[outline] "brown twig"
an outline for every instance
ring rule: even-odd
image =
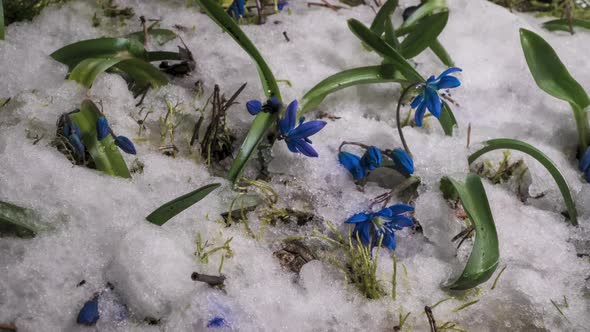
[[[428,319],[430,327],[431,332],[437,332],[437,329],[434,317],[431,309],[429,306],[425,306],[425,308],[424,310]]]
[[[204,282],[208,284],[212,287],[221,286],[223,285],[226,278],[224,275],[217,276],[202,274],[196,273],[198,272],[193,272],[191,275],[191,279],[195,281],[197,281]]]
[[[0,323],[0,330],[14,331],[15,332],[17,331],[17,328],[15,324],[13,323]]]

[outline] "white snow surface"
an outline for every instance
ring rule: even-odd
[[[239,225],[225,228],[218,220],[235,195],[227,181],[212,175],[203,161],[188,155],[186,129],[176,136],[181,151],[175,159],[159,153],[158,117],[165,115],[165,98],[184,105],[188,129],[197,118],[196,107],[202,107],[216,83],[229,95],[245,81],[249,84],[229,113],[228,126],[237,134],[236,150],[253,120],[244,109],[245,101],[264,97],[255,67],[238,45],[203,13],[181,1],[132,1],[117,2],[134,8],[137,15],[162,19],[161,26],[167,28],[179,23],[190,28],[180,34],[196,58],[197,67],[190,77],[173,79],[170,85],[149,93],[143,105],[155,111],[146,121],[148,141],[136,143],[139,158],[146,167],[129,181],[75,166],[49,144],[55,133],[55,124],[60,114],[75,109],[86,95],[101,103],[115,133],[137,138],[136,103],[121,77],[103,73],[88,92],[74,82],[65,80],[67,68],[48,56],[59,47],[84,39],[117,35],[140,30],[135,18],[124,25],[106,23],[93,29],[90,18],[99,10],[95,1],[78,1],[47,9],[32,21],[9,25],[5,41],[0,41],[0,97],[13,97],[0,111],[0,199],[38,211],[52,229],[32,239],[0,238],[0,323],[14,322],[20,331],[206,331],[206,321],[222,313],[230,331],[392,331],[402,313],[411,312],[404,330],[430,331],[423,307],[453,296],[433,310],[438,323],[453,321],[469,331],[584,331],[590,326],[589,260],[578,257],[573,240],[588,241],[590,216],[590,186],[581,179],[575,160],[576,138],[575,123],[567,104],[545,94],[536,86],[528,70],[519,42],[519,27],[530,29],[546,37],[579,83],[590,92],[589,32],[579,29],[575,36],[541,30],[542,19],[511,12],[483,0],[450,0],[450,21],[439,39],[461,69],[462,86],[451,92],[460,106],[453,107],[459,126],[453,137],[446,137],[435,120],[429,119],[425,128],[403,128],[415,158],[416,173],[423,181],[416,205],[416,218],[423,223],[424,236],[407,230],[397,232],[398,299],[368,300],[343,280],[343,274],[326,261],[312,261],[304,266],[298,278],[281,268],[273,253],[278,239],[297,234],[281,225],[269,228],[265,236],[257,242]],[[370,181],[363,192],[357,190],[348,172],[337,163],[337,150],[342,140],[355,141],[387,148],[400,147],[393,114],[400,86],[383,84],[344,89],[328,97],[308,118],[315,118],[320,110],[339,116],[313,138],[318,160],[290,153],[282,141],[273,146],[272,187],[280,194],[279,206],[307,210],[340,227],[350,215],[367,209],[371,199],[389,189]],[[555,160],[570,184],[580,212],[580,227],[569,226],[559,212],[566,210],[555,184],[545,169],[524,155],[534,181],[530,192],[546,194],[524,205],[508,187],[484,182],[499,235],[501,260],[497,273],[474,293],[449,293],[440,286],[461,268],[451,239],[461,228],[437,187],[444,174],[463,178],[468,171],[467,157],[483,140],[502,137],[518,138],[536,146]],[[369,25],[375,13],[366,5],[338,12],[290,0],[290,12],[272,16],[266,25],[242,27],[264,56],[278,79],[288,79],[292,86],[280,83],[285,101],[297,99],[323,78],[345,69],[379,63],[380,57],[365,50],[345,24],[352,17]],[[131,310],[129,320],[115,322],[105,313],[94,329],[75,324],[81,305],[112,282],[119,297]],[[232,236],[233,256],[224,260],[225,291],[215,290],[190,278],[192,271],[216,275],[220,257],[217,252],[206,265],[194,256],[197,234],[219,245]],[[213,181],[223,183],[222,187],[160,228],[147,222],[144,217],[166,201]],[[412,60],[424,76],[441,73],[445,68],[429,50]],[[389,293],[392,270],[392,254],[382,249],[378,258],[380,280]],[[196,79],[204,82],[205,96],[196,99],[192,87]],[[255,231],[261,226],[257,211],[247,214]],[[504,265],[506,269],[492,291],[492,280]],[[480,301],[458,312],[453,309],[473,300]],[[470,148],[466,148],[468,123],[472,125]],[[44,135],[36,145],[26,133]],[[147,325],[145,317],[160,319],[160,325]],[[101,314],[109,311],[108,301],[100,301]],[[396,26],[401,22],[401,10],[393,16]],[[403,9],[417,1],[399,1]],[[164,47],[175,50],[177,40]],[[562,317],[551,301],[562,307]],[[245,175],[255,177],[254,166]],[[134,157],[124,156],[130,165]]]

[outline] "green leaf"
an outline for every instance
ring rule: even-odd
[[[411,82],[424,82],[425,80],[401,54],[384,41],[376,34],[356,19],[348,19],[348,25],[351,31],[364,43],[383,57],[389,59],[396,69]]]
[[[400,47],[400,44],[397,37],[395,33],[395,28],[394,30],[393,24],[391,20],[387,20],[385,23],[385,31],[383,39],[387,42],[390,46],[399,51]]]
[[[430,43],[429,47],[433,52],[442,62],[445,66],[449,67],[453,67],[455,66],[454,62],[451,57],[443,46],[438,40],[434,40],[434,41]]]
[[[5,36],[5,32],[4,17],[3,5],[2,0],[0,0],[0,40],[4,40]]]
[[[234,20],[226,13],[224,9],[217,4],[215,0],[195,0],[200,4],[201,8],[241,46],[250,56],[256,63],[264,92],[268,98],[273,95],[281,101],[282,100],[276,80],[272,72],[255,46],[241,30]],[[240,178],[248,162],[269,128],[276,123],[277,114],[270,114],[267,112],[260,112],[256,117],[247,136],[244,141],[232,165],[228,174],[228,180],[234,183]]]
[[[391,82],[408,83],[402,75],[396,71],[393,65],[385,65],[372,66],[356,68],[340,72],[328,77],[317,84],[309,91],[305,94],[301,100],[301,108],[300,115],[301,115],[320,104],[326,96],[339,90],[352,86],[364,84],[381,83]]]
[[[178,61],[183,60],[178,52],[160,51],[150,51],[152,52],[147,52],[147,56],[146,57],[148,62],[162,61],[169,60],[176,60]]]
[[[130,57],[146,59],[147,54],[142,44],[134,40],[122,38],[100,38],[77,42],[66,46],[52,53],[50,56],[56,60],[67,65],[70,71],[83,60],[90,58],[105,58]]]
[[[546,29],[552,31],[565,31],[569,32],[569,23],[568,19],[556,19],[549,21],[545,22],[542,26]],[[590,29],[590,21],[588,20],[576,19],[572,19],[572,25],[575,26],[587,29]]]
[[[124,60],[124,58],[89,58],[79,62],[69,75],[69,79],[77,82],[81,84],[87,88],[90,88],[98,75],[99,74],[107,70],[118,63]]]
[[[126,178],[130,178],[131,176],[126,164],[117,147],[114,142],[114,140],[110,135],[98,142],[96,124],[101,112],[92,101],[87,99],[82,102],[79,112],[71,114],[70,117],[79,127],[82,135],[82,142],[90,154],[94,162],[97,169],[107,174]]]
[[[418,21],[413,29],[402,42],[400,46],[401,54],[407,59],[414,57],[430,46],[438,37],[446,25],[448,20],[449,11],[442,11],[440,13],[428,16]]]
[[[372,23],[370,28],[373,32],[379,36],[385,32],[386,26],[386,22],[391,22],[391,17],[395,11],[398,5],[398,0],[387,0],[377,13]]]
[[[473,163],[478,158],[482,155],[490,151],[501,149],[510,149],[524,152],[537,160],[547,169],[557,184],[563,198],[568,211],[570,222],[574,225],[578,225],[577,218],[577,212],[570,188],[567,182],[553,161],[541,151],[529,144],[518,140],[502,138],[500,139],[493,139],[485,142],[485,147],[470,155],[468,159],[469,164]]]
[[[153,28],[147,30],[150,41],[154,41],[161,46],[172,40],[173,40],[177,37],[176,33],[168,29]],[[140,31],[132,33],[122,37],[129,39],[134,40],[144,45],[144,40],[145,40],[143,31]]]
[[[169,220],[186,209],[198,202],[207,196],[207,195],[220,186],[220,183],[214,183],[202,187],[196,190],[181,196],[159,207],[145,218],[152,223],[161,226]]]
[[[579,108],[584,109],[590,104],[590,99],[582,87],[570,74],[565,67],[552,47],[540,36],[526,29],[520,29],[520,36],[522,48],[529,68],[538,86],[544,91],[557,98],[577,105]]]
[[[39,216],[31,210],[20,207],[6,202],[0,201],[0,234],[14,234],[20,237],[34,237],[40,230],[39,226],[35,226],[35,221],[39,220]]]
[[[457,122],[452,111],[446,102],[443,101],[443,106],[441,110],[441,114],[439,119],[438,119],[441,126],[446,136],[452,136],[454,128],[457,126]]]
[[[466,265],[460,276],[445,286],[453,290],[464,290],[472,288],[486,281],[492,276],[498,265],[499,261],[499,246],[497,233],[491,210],[488,201],[486,193],[480,178],[474,173],[468,174],[464,183],[448,177],[441,178],[441,187],[444,187],[448,191],[452,185],[462,204],[464,209],[475,228],[475,238],[472,250]]]
[[[127,59],[116,64],[115,67],[129,75],[135,83],[136,87],[141,88],[147,87],[149,85],[154,88],[155,88],[168,84],[168,79],[165,74],[144,60],[131,58],[133,59]]]
[[[415,11],[408,18],[401,26],[397,34],[401,36],[408,33],[408,29],[414,25],[423,18],[441,11],[448,11],[447,5],[445,0],[429,0],[424,3]]]

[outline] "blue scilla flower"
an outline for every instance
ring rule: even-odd
[[[358,156],[348,152],[343,151],[338,154],[339,161],[352,175],[355,181],[359,181],[364,179],[366,177],[367,173],[365,169],[361,164],[361,158]]]
[[[349,218],[345,223],[355,224],[353,235],[358,237],[364,245],[374,247],[378,245],[381,238],[381,245],[395,251],[396,244],[395,241],[395,230],[400,230],[405,227],[409,227],[414,225],[412,219],[407,214],[415,210],[413,207],[405,204],[396,204],[383,209],[375,213],[358,213]]]
[[[227,11],[230,16],[232,16],[237,19],[238,18],[243,17],[245,14],[245,0],[234,0],[230,6],[229,7]]]
[[[285,116],[279,121],[279,130],[281,138],[284,138],[290,151],[296,153],[301,153],[306,156],[311,157],[318,157],[318,154],[311,145],[312,141],[308,138],[317,133],[326,125],[326,121],[315,120],[304,123],[305,119],[303,116],[299,120],[299,125],[295,128],[298,104],[297,100],[293,100],[288,106],[285,112]]]
[[[422,122],[427,109],[431,112],[433,116],[439,118],[441,112],[442,102],[437,90],[454,88],[460,86],[460,82],[455,76],[449,76],[451,73],[463,71],[461,68],[453,67],[446,70],[437,77],[431,76],[425,83],[422,91],[414,99],[411,104],[412,108],[416,109],[415,116],[415,122],[418,127],[422,126]]]
[[[226,322],[224,318],[219,316],[216,316],[208,321],[207,327],[210,328],[217,328],[226,326]]]
[[[277,7],[279,11],[281,11],[286,7],[288,6],[288,1],[284,0],[279,0],[277,4]]]
[[[110,134],[110,130],[109,125],[107,120],[105,116],[100,116],[97,121],[97,126],[96,124],[97,132],[97,138],[100,142]]]
[[[391,152],[390,156],[394,163],[394,168],[401,173],[406,176],[408,176],[414,173],[414,165],[413,160],[409,154],[405,150],[400,148],[396,148]]]
[[[590,147],[588,147],[585,152],[583,156],[579,159],[579,167],[580,171],[584,172],[585,178],[587,182],[590,182]]]
[[[85,152],[85,148],[82,142],[82,137],[81,132],[79,128],[75,122],[68,120],[64,125],[63,130],[64,134],[68,139],[68,140],[72,145],[76,151],[80,156],[84,156]]]
[[[86,325],[90,326],[96,324],[100,317],[98,307],[98,300],[99,296],[95,295],[92,299],[86,302],[80,311],[77,318],[77,323],[79,324]]]
[[[246,107],[248,112],[253,116],[257,114],[262,111],[272,113],[278,112],[282,105],[280,101],[275,96],[271,96],[265,104],[258,100],[251,100],[246,103]]]
[[[362,157],[360,161],[361,165],[367,169],[368,171],[372,171],[376,169],[381,166],[382,160],[382,154],[380,149],[374,146],[370,146]]]
[[[117,145],[120,149],[129,154],[135,155],[136,154],[136,150],[131,140],[124,136],[117,136],[115,139],[115,145]]]

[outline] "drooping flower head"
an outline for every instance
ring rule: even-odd
[[[413,160],[409,154],[405,150],[400,148],[396,148],[391,152],[390,156],[394,163],[394,168],[401,173],[406,176],[408,176],[414,173],[414,165]]]
[[[446,70],[436,78],[432,76],[426,81],[422,90],[414,99],[411,104],[412,108],[416,109],[415,116],[415,122],[417,126],[421,127],[426,110],[430,111],[431,114],[437,118],[440,117],[442,105],[442,101],[438,93],[438,90],[454,88],[460,86],[460,81],[455,77],[450,75],[451,73],[463,71],[459,68],[453,67]]]
[[[395,251],[396,244],[395,241],[395,231],[400,230],[405,227],[409,227],[414,225],[413,220],[407,215],[415,209],[413,207],[405,204],[394,204],[375,213],[358,213],[349,218],[346,223],[355,225],[353,233],[354,238],[358,237],[364,245],[374,247],[378,245],[381,239],[381,245]]]
[[[284,117],[279,122],[279,128],[280,138],[284,138],[290,151],[296,153],[301,153],[306,156],[311,157],[318,157],[318,154],[311,145],[312,141],[308,138],[317,133],[326,125],[326,121],[315,120],[304,123],[305,119],[303,116],[299,120],[299,124],[296,128],[296,120],[298,104],[297,100],[293,100],[287,107]]]
[[[282,104],[275,96],[271,96],[264,105],[261,101],[257,100],[251,100],[246,103],[246,107],[248,112],[252,115],[256,115],[262,111],[270,113],[274,113],[279,111]]]
[[[350,172],[353,177],[355,181],[360,181],[364,179],[367,175],[365,168],[361,164],[361,158],[358,156],[348,152],[343,151],[338,154],[340,163]]]
[[[367,169],[367,170],[372,171],[376,169],[381,166],[382,160],[382,154],[380,149],[374,146],[370,146],[365,152],[360,161],[361,165]]]
[[[97,138],[100,142],[110,134],[110,128],[107,120],[105,116],[100,116],[97,122]]]

